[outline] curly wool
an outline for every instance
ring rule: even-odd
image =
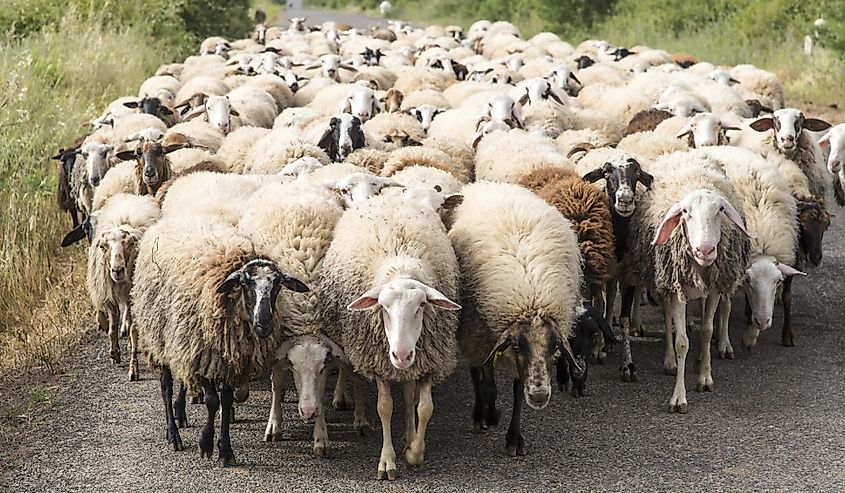
[[[407,370],[398,370],[389,360],[387,339],[380,310],[362,311],[349,311],[346,307],[369,289],[399,278],[411,278],[436,289],[452,300],[459,300],[458,267],[455,255],[439,216],[432,210],[424,210],[406,203],[402,196],[376,196],[359,206],[348,210],[337,223],[334,239],[324,258],[319,290],[325,294],[320,303],[321,318],[332,339],[340,342],[356,372],[369,379],[380,378],[392,381],[412,381],[430,377],[436,384],[445,379],[457,366],[457,350],[456,335],[458,316],[456,312],[433,308],[430,304],[425,307],[422,330],[417,346],[415,363]]]
[[[130,194],[135,194],[135,161],[125,161],[112,168],[105,174],[98,187],[94,190],[92,202],[92,211],[100,210],[106,202],[115,195],[123,193]]]
[[[365,148],[360,148],[352,152],[344,161],[345,163],[357,166],[365,169],[374,174],[380,174],[386,163],[390,153],[384,150]]]
[[[452,159],[445,153],[439,150],[422,146],[413,146],[398,149],[390,153],[384,167],[381,172],[382,176],[389,177],[406,168],[416,166],[424,166],[439,169],[451,174],[458,180],[464,183],[468,182],[469,178],[463,169],[456,165]]]
[[[458,194],[464,185],[450,173],[439,169],[426,166],[411,166],[403,169],[391,176],[398,182],[407,187],[432,187],[439,186],[445,195]]]
[[[216,154],[221,159],[224,161],[232,173],[243,173],[246,166],[248,154],[258,140],[268,134],[270,130],[265,128],[244,126],[237,129],[229,133],[223,140],[221,145]]]
[[[558,168],[541,168],[522,178],[521,185],[531,190],[571,221],[573,229],[577,235],[580,251],[584,261],[586,279],[593,282],[603,283],[609,280],[615,269],[615,258],[612,220],[606,194],[583,180],[574,171]]]
[[[658,228],[669,209],[688,194],[696,190],[705,189],[718,193],[728,200],[742,216],[742,203],[728,178],[721,171],[718,164],[713,159],[692,157],[686,153],[674,153],[657,160],[649,171],[657,170],[651,192],[643,195],[631,222],[631,261],[626,263],[625,277],[632,285],[643,281],[653,285],[661,296],[675,295],[682,301],[687,301],[684,285],[704,292],[716,290],[729,296],[742,284],[750,250],[750,241],[727,218],[721,218],[721,237],[715,262],[707,268],[700,267],[691,255],[685,227],[676,227],[666,245],[656,246],[651,244]]]
[[[161,221],[148,230],[139,248],[135,280],[131,293],[133,318],[138,330],[139,349],[151,368],[169,367],[175,377],[184,383],[191,393],[199,392],[206,381],[231,389],[245,385],[268,369],[274,360],[274,352],[282,342],[281,313],[274,311],[273,333],[266,338],[258,338],[243,319],[239,290],[232,294],[217,294],[216,288],[230,273],[257,257],[250,242],[239,235],[235,227],[189,218]]]
[[[278,131],[272,131],[258,140],[246,156],[246,163],[244,167],[244,174],[277,174],[287,165],[296,160],[303,157],[313,157],[325,165],[331,163],[328,156],[319,146],[293,138],[279,138]],[[289,132],[280,132],[286,136],[290,136]]]
[[[503,333],[518,323],[533,322],[538,318],[551,320],[558,328],[562,336],[569,337],[576,307],[580,302],[582,267],[576,236],[569,221],[533,193],[516,185],[489,183],[474,183],[462,189],[464,201],[454,212],[454,223],[448,234],[459,260],[463,291],[461,323],[458,333],[458,340],[461,351],[470,366],[481,366]]]
[[[551,167],[572,168],[570,161],[553,146],[552,141],[542,136],[516,129],[504,131],[495,131],[483,138],[477,148],[475,160],[476,172],[476,178],[480,181],[491,181],[503,183],[518,183],[522,177],[536,169],[544,167]]]

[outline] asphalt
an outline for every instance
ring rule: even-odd
[[[656,311],[648,308],[646,323],[655,337],[640,338],[632,344],[640,382],[623,384],[618,377],[619,349],[605,366],[591,365],[586,397],[577,400],[565,393],[555,393],[549,406],[541,411],[526,409],[522,423],[529,455],[512,459],[504,454],[505,426],[473,434],[470,419],[472,396],[468,371],[464,366],[434,391],[434,415],[429,428],[425,468],[411,471],[400,462],[400,477],[395,482],[375,481],[380,448],[380,434],[375,406],[375,385],[369,384],[369,416],[377,431],[369,437],[358,437],[352,428],[352,412],[327,410],[331,448],[328,458],[317,459],[311,455],[311,427],[297,419],[294,391],[289,391],[284,408],[284,441],[269,444],[262,441],[269,405],[269,384],[257,382],[248,402],[237,408],[238,421],[232,427],[232,443],[240,466],[222,470],[215,461],[199,458],[197,438],[206,408],[189,404],[190,427],[181,433],[187,450],[173,453],[166,447],[164,422],[157,375],[142,367],[141,382],[126,382],[126,366],[112,367],[104,335],[91,333],[68,364],[77,379],[63,388],[44,424],[22,451],[5,484],[9,491],[256,491],[613,491],[805,491],[824,492],[845,491],[845,391],[843,345],[845,310],[838,302],[845,270],[845,230],[842,217],[836,217],[826,237],[824,266],[794,283],[795,348],[780,346],[779,306],[774,328],[763,333],[753,353],[742,350],[739,338],[740,318],[732,320],[735,360],[713,360],[714,393],[695,393],[694,360],[698,345],[697,334],[693,334],[687,374],[689,413],[683,416],[666,412],[674,378],[662,374],[662,325]],[[499,373],[499,404],[505,424],[511,408],[508,376]],[[395,395],[394,433],[397,449],[401,438],[401,399]],[[305,13],[310,22],[320,22],[322,13]]]

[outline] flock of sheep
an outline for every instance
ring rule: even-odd
[[[479,431],[498,424],[494,367],[506,367],[513,376],[513,411],[505,442],[509,456],[526,453],[519,420],[524,403],[537,410],[548,405],[554,384],[583,396],[588,362],[606,360],[610,344],[621,338],[621,379],[637,380],[630,338],[643,332],[639,313],[644,295],[665,317],[665,372],[677,375],[668,410],[686,413],[685,363],[693,314],[700,319],[701,342],[695,388],[713,391],[710,346],[716,329],[720,358],[734,357],[728,329],[732,294],[742,288],[747,303],[742,345],[753,348],[759,332],[771,326],[776,298],[783,299],[783,345],[795,344],[790,317],[792,279],[822,261],[821,241],[831,219],[824,198],[829,181],[844,204],[845,125],[831,126],[785,106],[782,86],[774,75],[750,65],[723,67],[644,46],[625,48],[591,40],[574,47],[548,32],[526,40],[510,23],[478,21],[465,32],[457,26],[416,28],[397,22],[367,32],[332,23],[312,28],[295,18],[288,29],[267,26],[261,14],[249,39],[209,38],[183,63],[165,65],[143,83],[137,96],[119,97],[92,123],[93,131],[59,153],[58,203],[75,222],[63,245],[89,238],[87,285],[100,327],[108,333],[111,361],[121,363],[120,335],[129,336],[129,380],[138,379],[138,355],[160,373],[169,448],[184,449],[179,429],[187,424],[186,394],[207,405],[208,417],[197,444],[202,457],[213,455],[216,414],[222,415],[217,446],[221,465],[236,461],[229,435],[234,403],[247,399],[251,381],[271,374],[273,394],[265,440],[280,439],[285,379],[292,374],[301,419],[314,423],[314,454],[323,455],[329,447],[323,403],[328,372],[339,369],[332,406],[354,409],[354,428],[369,429],[363,383],[375,379],[383,438],[377,478],[396,479],[397,467],[391,432],[392,383],[402,383],[404,395],[403,453],[409,467],[424,462],[426,428],[433,413],[432,388],[453,373],[461,356],[469,367],[474,390],[473,427]]]

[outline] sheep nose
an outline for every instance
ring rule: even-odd
[[[123,279],[125,273],[125,269],[122,267],[116,267],[111,269],[112,277],[117,280]]]
[[[716,246],[714,245],[704,244],[696,249],[696,252],[700,258],[711,258],[715,254]]]
[[[364,112],[358,112],[356,116],[363,122],[365,121],[369,118],[369,114]]]
[[[90,180],[92,186],[94,186],[94,187],[98,186],[100,182],[100,178],[98,177],[92,177]]]
[[[395,362],[396,363],[403,368],[407,368],[413,360],[414,356],[414,350],[399,350],[391,352],[391,354]]]
[[[299,407],[299,412],[301,417],[306,420],[312,419],[316,413],[316,406],[312,405],[303,405]]]
[[[537,409],[545,407],[548,403],[550,399],[550,390],[542,388],[538,388],[534,389],[529,389],[528,402],[531,407]]]
[[[755,317],[754,316],[753,321],[755,325],[758,329],[763,330],[767,329],[770,325],[771,321],[771,319],[767,317]]]

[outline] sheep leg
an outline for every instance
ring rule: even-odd
[[[355,402],[353,428],[357,431],[359,436],[367,436],[372,432],[372,427],[367,417],[365,397],[363,380],[359,377],[353,374],[351,377],[352,379]]]
[[[615,280],[611,280],[607,285],[606,289],[605,312],[605,319],[613,325],[618,325],[618,320],[614,312],[614,308],[617,291],[617,283]]]
[[[524,403],[524,381],[518,378],[513,381],[513,411],[512,416],[506,437],[506,451],[509,456],[514,457],[518,455],[522,456],[526,455],[524,438],[521,433],[521,415]]]
[[[500,414],[496,407],[497,392],[494,369],[492,361],[488,361],[482,368],[482,395],[485,400],[485,415],[484,419],[487,427],[493,427],[498,426],[500,418]]]
[[[405,429],[403,437],[403,450],[407,451],[414,439],[416,431],[416,416],[415,411],[416,401],[417,385],[415,381],[406,381],[403,386],[403,394],[405,407],[404,411],[405,417]]]
[[[721,359],[734,359],[734,354],[732,346],[730,342],[729,329],[729,324],[730,314],[732,307],[732,301],[730,296],[725,295],[720,302],[718,311],[719,315],[719,330],[718,345],[719,355]]]
[[[410,447],[405,450],[405,458],[409,466],[420,466],[424,463],[425,442],[425,438],[427,427],[433,413],[434,406],[431,393],[432,389],[432,382],[429,380],[422,382],[416,387],[419,392],[417,410],[419,421],[415,436]]]
[[[473,431],[478,432],[487,428],[486,424],[484,421],[484,414],[486,402],[483,395],[483,389],[482,384],[483,376],[481,367],[471,367],[470,372],[473,389],[474,400],[472,417],[473,423]]]
[[[604,298],[604,293],[606,289],[605,283],[597,283],[591,286],[591,303],[597,313],[605,314],[606,310],[606,304]],[[593,347],[593,359],[600,364],[604,363],[607,357],[607,351],[604,336],[600,331],[594,338]],[[559,388],[561,380],[558,380]]]
[[[265,432],[264,440],[268,442],[273,441],[282,441],[282,406],[285,389],[285,381],[286,371],[281,364],[277,364],[272,367],[271,382],[271,387],[272,393],[270,414]]]
[[[662,303],[665,327],[664,342],[665,346],[664,351],[664,362],[663,364],[664,374],[673,376],[677,375],[677,364],[674,343],[673,316],[672,305],[668,297]]]
[[[792,297],[791,292],[793,277],[789,276],[784,280],[782,292],[782,298],[784,321],[782,332],[782,346],[793,347],[794,345],[794,336],[791,323],[791,301]]]
[[[204,389],[205,402],[207,409],[207,421],[203,428],[198,444],[201,458],[207,457],[212,458],[215,430],[214,426],[216,417],[220,402],[218,394],[212,383],[205,382]]]
[[[669,403],[669,412],[678,412],[684,414],[688,412],[688,405],[684,380],[685,372],[685,361],[688,350],[689,340],[687,335],[686,316],[686,303],[682,302],[674,293],[667,297],[671,307],[673,325],[675,329],[674,352],[675,350],[677,368],[676,381],[673,393]]]
[[[166,437],[169,445],[173,451],[180,451],[184,449],[180,435],[174,419],[173,400],[173,381],[171,371],[169,367],[165,366],[161,369],[160,380],[161,393],[165,409],[167,428]]]
[[[109,338],[110,356],[113,364],[120,364],[121,361],[119,343],[119,307],[113,306],[109,308],[108,314],[109,326],[108,334]]]
[[[69,208],[68,212],[72,220],[73,225],[73,229],[77,228],[79,225],[79,221],[77,209],[75,207],[70,209]]]
[[[223,467],[236,465],[235,457],[231,447],[229,430],[232,413],[233,400],[233,390],[226,388],[220,390],[221,414],[221,426],[220,433],[217,444],[218,450],[218,464]]]
[[[184,428],[188,427],[188,423],[186,409],[186,395],[187,389],[183,382],[180,381],[178,393],[174,403],[174,416],[179,428]]]
[[[645,336],[645,331],[641,321],[640,312],[643,293],[645,286],[639,282],[634,289],[633,303],[631,309],[631,335],[637,337]]]
[[[98,309],[96,315],[97,319],[98,329],[101,331],[108,333],[109,327],[109,321],[108,316],[106,312]]]
[[[123,324],[127,329],[129,334],[128,347],[128,351],[130,355],[129,370],[129,380],[134,381],[138,380],[138,349],[137,342],[138,336],[137,329],[132,324],[131,310],[127,303],[122,308],[123,312]]]
[[[715,314],[720,304],[721,294],[717,292],[711,292],[706,298],[700,326],[700,330],[699,375],[696,390],[700,392],[705,391],[713,392],[713,383],[711,365],[711,342],[713,331],[713,323]]]
[[[336,410],[348,410],[352,409],[351,403],[347,393],[347,372],[343,368],[339,368],[337,381],[334,389],[332,406]]]
[[[383,442],[379,465],[378,466],[377,479],[382,480],[386,478],[391,481],[397,479],[396,456],[392,443],[391,426],[391,421],[393,410],[393,400],[391,394],[390,384],[387,380],[381,379],[377,379],[378,391],[378,411],[382,426]]]
[[[626,286],[622,294],[622,303],[620,315],[620,323],[622,328],[623,346],[623,359],[621,369],[622,373],[621,378],[623,382],[637,382],[636,369],[632,360],[632,353],[630,339],[631,320],[630,318],[632,307],[635,302],[634,295],[636,290],[634,286]]]
[[[323,407],[322,399],[319,399],[317,404],[318,408],[316,421],[314,426],[313,435],[314,442],[313,449],[314,455],[317,457],[325,457],[329,448],[329,443],[326,423],[325,418],[325,413]]]
[[[570,378],[568,364],[563,357],[558,357],[555,363],[556,365],[556,379],[559,391],[563,391],[568,390]]]

